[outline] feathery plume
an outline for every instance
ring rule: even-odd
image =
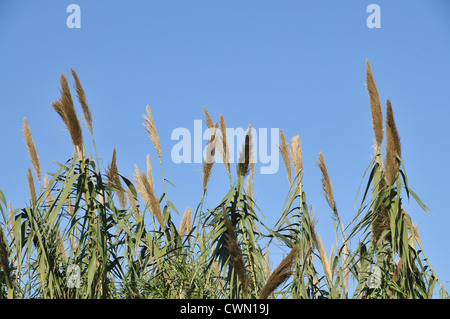
[[[151,111],[149,105],[147,105],[146,109],[147,115],[144,115],[145,123],[144,127],[145,126],[148,133],[157,152],[160,162],[161,160],[161,147],[159,139],[154,122]]]
[[[75,87],[77,95],[78,100],[82,108],[86,126],[91,133],[92,134],[93,132],[92,117],[90,109],[87,103],[85,93],[83,89],[80,81],[75,71],[71,68],[71,72],[73,77],[75,81]]]
[[[382,142],[383,136],[383,122],[382,115],[381,106],[378,93],[372,73],[370,65],[368,60],[366,60],[366,77],[367,87],[369,95],[370,103],[372,118],[372,123],[375,135],[376,144],[378,149],[379,149]]]
[[[206,108],[207,107],[204,107],[205,121],[205,123],[209,129],[210,129],[214,127],[214,124]]]
[[[319,234],[316,234],[317,240],[317,249],[318,249],[323,268],[325,272],[326,277],[328,281],[328,282],[332,282],[332,269],[330,261],[327,256],[323,243]]]
[[[71,136],[72,142],[76,149],[79,159],[83,158],[83,143],[82,132],[80,124],[74,108],[73,102],[68,85],[67,78],[62,74],[60,78],[61,88],[61,98],[51,104],[54,110],[59,114],[66,126]]]
[[[341,230],[342,235],[345,241],[345,233],[343,225],[340,220],[335,201],[334,200],[332,187],[331,183],[323,156],[322,152],[319,152],[319,160],[317,164],[321,170],[322,174],[322,186],[325,197],[327,200],[329,205],[332,210],[337,222]]]
[[[128,202],[130,203],[132,210],[133,214],[133,218],[134,217],[136,221],[138,217],[136,202],[136,201],[130,189],[130,188],[127,187],[125,191],[128,198]]]
[[[152,214],[157,220],[163,230],[167,229],[166,228],[161,211],[159,200],[157,198],[155,194],[153,186],[151,185],[150,184],[145,173],[143,171],[140,176],[141,176],[141,181],[147,195],[150,203],[150,207],[148,207]]]
[[[334,245],[332,245],[330,254],[330,258],[329,259],[331,265],[333,263],[334,255]]]
[[[24,136],[27,149],[30,158],[35,171],[37,178],[38,176],[39,184],[41,181],[41,172],[39,159],[36,150],[35,145],[33,141],[30,129],[27,122],[26,118],[24,116],[23,121],[23,136]]]
[[[151,187],[154,188],[154,184],[152,174],[152,166],[150,156],[151,155],[147,154],[146,159],[147,178],[147,179]]]
[[[113,149],[113,153],[111,162],[108,166],[107,171],[107,175],[110,182],[110,186],[112,186],[116,189],[116,193],[120,204],[122,209],[126,208],[127,201],[125,196],[125,192],[120,181],[116,160],[116,149],[115,146]]]
[[[191,230],[191,207],[187,207],[184,213],[180,224],[178,234],[179,232],[180,237],[183,237],[185,234],[190,232]]]
[[[279,147],[284,163],[286,168],[289,185],[292,185],[291,168],[291,164],[288,152],[288,144],[286,140],[283,132],[281,128],[280,131],[280,140],[281,144]]]
[[[319,160],[317,164],[321,170],[322,174],[322,186],[325,197],[327,200],[332,210],[335,211],[336,209],[335,200],[334,202],[333,192],[331,184],[324,159],[323,154],[322,152],[319,152]]]
[[[401,270],[403,263],[402,259],[400,257],[399,260],[398,260],[396,268],[394,272],[392,280],[393,282],[397,282],[399,278]]]
[[[137,165],[135,163],[135,168],[134,179],[137,192],[140,194],[143,200],[146,207],[151,207],[150,200],[143,184],[141,178],[141,174],[139,170]]]
[[[37,200],[35,188],[33,176],[30,168],[28,168],[27,178],[28,180],[30,195],[30,197],[33,203],[35,203]]]
[[[217,140],[216,139],[216,131],[218,127],[218,123],[216,123],[211,129],[210,127],[211,135],[210,139],[207,145],[206,152],[203,162],[203,189],[205,192],[207,184],[211,175],[212,169],[215,161],[214,159]]]
[[[228,173],[230,173],[229,145],[228,146],[226,131],[226,127],[224,119],[222,114],[220,114],[220,126],[222,141],[222,155],[224,164]]]
[[[291,139],[291,146],[287,145],[289,148],[289,150],[294,168],[296,176],[300,174],[303,168],[302,153],[301,147],[301,143],[299,139],[299,135],[295,136]]]
[[[224,221],[226,228],[227,232],[225,236],[226,236],[226,247],[230,254],[235,269],[239,279],[242,285],[244,293],[246,293],[248,286],[248,280],[244,263],[243,254],[238,242],[235,231],[235,228],[228,216],[225,216]]]
[[[344,277],[344,286],[345,288],[348,287],[348,283],[349,279],[350,271],[349,267],[350,261],[348,250],[347,243],[345,242],[342,250],[343,258]]]
[[[386,124],[386,150],[385,169],[386,179],[389,186],[394,184],[399,169],[399,165],[397,157],[401,157],[401,153],[400,138],[396,126],[394,119],[391,103],[389,99],[387,101]]]
[[[108,165],[106,174],[108,178],[108,186],[115,186],[116,180],[117,179],[116,175],[118,171],[117,169],[116,158],[116,149],[114,146],[113,150],[112,159],[110,163]],[[119,182],[120,184],[120,179]]]
[[[375,245],[378,244],[379,241],[384,231],[389,230],[390,230],[390,218],[388,212],[384,203],[380,201],[379,205],[379,209],[377,210],[372,223],[372,239]]]
[[[290,277],[292,273],[291,269],[300,248],[296,245],[292,249],[290,253],[283,259],[279,265],[270,276],[267,281],[260,294],[259,299],[265,299],[281,284],[288,278]]]
[[[248,204],[252,210],[254,208],[253,193],[252,195],[251,182],[250,177],[247,177],[246,187],[245,192],[246,190],[246,196],[249,197]]]

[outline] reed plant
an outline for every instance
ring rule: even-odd
[[[410,187],[401,155],[401,145],[390,100],[386,101],[385,121],[370,64],[366,62],[366,79],[374,132],[374,156],[364,174],[359,207],[352,221],[344,227],[341,221],[332,187],[332,171],[328,171],[323,153],[318,154],[317,165],[322,174],[322,191],[330,208],[335,238],[331,252],[327,253],[316,227],[318,220],[303,188],[303,158],[300,138],[294,135],[289,143],[281,129],[279,148],[286,170],[289,188],[283,208],[273,226],[268,226],[255,200],[252,129],[249,124],[235,172],[230,165],[225,119],[221,113],[216,124],[205,107],[205,121],[211,134],[203,164],[203,178],[198,201],[185,208],[179,226],[175,225],[173,217],[180,214],[168,196],[163,168],[164,151],[160,143],[153,115],[149,106],[145,109],[144,126],[155,149],[160,166],[163,189],[156,189],[151,155],[147,156],[144,171],[135,165],[134,177],[121,175],[117,162],[120,153],[113,149],[111,161],[104,168],[100,165],[95,144],[93,120],[85,92],[76,72],[71,69],[77,99],[81,107],[84,123],[91,136],[95,158],[89,157],[67,77],[60,75],[61,98],[50,104],[63,120],[73,145],[73,152],[64,163],[55,162],[55,172],[42,175],[38,154],[27,119],[23,118],[23,134],[33,170],[28,167],[29,201],[25,207],[14,209],[0,189],[0,298],[270,298],[312,299],[329,298],[399,298],[428,299],[438,290],[440,298],[449,298],[426,256],[416,227],[403,205],[404,199],[414,199],[424,211],[428,209]],[[221,200],[210,209],[205,202],[217,151],[222,158],[230,182]],[[273,244],[283,248],[287,254],[271,272],[269,247]],[[74,265],[78,268],[80,280],[75,288],[68,275]],[[382,151],[383,138],[385,142],[384,155]]]

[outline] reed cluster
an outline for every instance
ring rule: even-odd
[[[157,187],[150,153],[146,158],[146,168],[142,172],[136,164],[134,174],[130,179],[120,173],[116,160],[121,155],[114,147],[110,161],[104,168],[99,161],[95,144],[92,114],[77,72],[71,69],[76,95],[81,108],[85,125],[92,137],[95,159],[87,155],[82,130],[67,79],[63,74],[60,78],[61,97],[50,105],[64,121],[74,147],[72,155],[63,163],[58,163],[55,172],[42,175],[38,154],[27,119],[23,119],[23,134],[33,170],[28,167],[29,201],[25,207],[14,209],[0,189],[0,298],[281,298],[304,299],[335,298],[433,298],[436,291],[442,299],[448,296],[425,254],[417,228],[401,203],[405,195],[413,197],[425,212],[429,210],[408,185],[401,152],[400,138],[396,125],[391,101],[387,98],[385,121],[371,66],[366,62],[366,78],[374,135],[374,156],[363,177],[366,182],[360,200],[360,205],[352,221],[345,228],[340,218],[332,186],[332,172],[327,169],[324,153],[320,152],[316,163],[322,175],[322,190],[333,217],[335,239],[331,251],[327,252],[320,236],[316,231],[317,217],[311,204],[307,202],[302,180],[304,167],[301,143],[298,134],[289,140],[280,129],[279,150],[285,166],[288,183],[286,200],[275,224],[267,226],[255,201],[254,168],[252,126],[248,127],[235,171],[231,167],[224,115],[220,114],[216,123],[204,107],[205,122],[211,133],[203,163],[200,199],[185,209],[177,228],[174,222],[179,212],[168,196],[163,168],[163,150],[150,106],[145,109],[144,126],[159,160],[163,187]],[[213,171],[216,152],[221,156],[230,182],[217,205],[206,204],[206,195]],[[287,253],[272,272],[270,262],[270,248],[274,244]],[[79,269],[79,279],[70,275],[74,265]],[[383,160],[382,148],[383,140],[385,144]]]

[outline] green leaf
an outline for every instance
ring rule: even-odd
[[[88,267],[88,273],[87,290],[89,296],[90,294],[92,298],[91,292],[91,289],[93,282],[94,277],[96,269],[97,258],[97,254],[94,252],[91,256]]]
[[[176,208],[172,202],[168,200],[166,202],[170,208],[172,208],[174,212],[176,212],[177,215],[179,215],[179,214]]]
[[[430,213],[431,215],[431,212],[428,207],[424,204],[416,194],[417,193],[413,192],[410,188],[409,190],[411,194],[414,198],[416,201],[420,206],[426,213]]]
[[[119,175],[125,183],[132,193],[135,199],[136,197],[137,199],[137,192],[133,184],[125,177],[119,174]]]

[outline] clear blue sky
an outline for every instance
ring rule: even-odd
[[[151,106],[162,146],[165,176],[177,187],[169,186],[169,197],[182,213],[186,206],[197,207],[202,191],[201,164],[174,164],[169,156],[172,148],[171,132],[179,126],[193,130],[194,120],[203,118],[204,105],[216,122],[222,112],[228,127],[282,128],[288,140],[298,134],[302,143],[304,170],[303,182],[308,202],[314,206],[319,222],[317,228],[329,253],[334,239],[330,211],[321,191],[321,173],[315,163],[321,150],[324,154],[341,218],[346,225],[355,214],[354,205],[359,184],[373,154],[373,134],[368,96],[365,86],[365,61],[369,58],[384,110],[387,97],[391,100],[402,144],[402,155],[411,186],[434,214],[425,214],[413,202],[405,207],[419,227],[425,250],[441,281],[450,291],[450,215],[446,204],[450,188],[449,150],[450,56],[450,1],[440,1],[249,1],[17,1],[1,0],[0,5],[0,142],[0,188],[15,208],[23,207],[28,199],[27,168],[31,166],[21,132],[22,118],[27,117],[43,170],[52,172],[57,169],[52,160],[63,162],[70,156],[72,149],[69,135],[50,103],[59,98],[59,78],[62,72],[67,75],[72,86],[70,67],[76,70],[84,88],[92,113],[96,143],[104,168],[110,162],[113,147],[117,148],[118,169],[131,179],[135,162],[143,170],[147,153],[152,157],[157,190],[162,193],[156,153],[142,125],[146,104]],[[281,212],[288,188],[286,173],[280,157],[280,170],[274,175],[255,175],[256,198],[271,227]],[[227,191],[227,179],[223,165],[215,165],[209,186],[207,207],[212,207]],[[368,29],[366,7],[373,2],[381,7],[381,29]],[[72,2],[81,7],[81,29],[68,29],[66,8]],[[88,150],[93,151],[89,138],[84,138]]]

